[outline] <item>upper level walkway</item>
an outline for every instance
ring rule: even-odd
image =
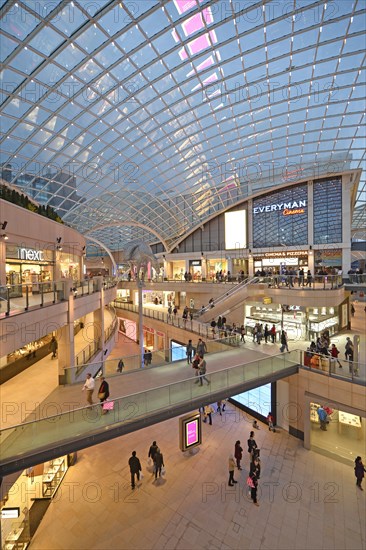
[[[111,394],[114,404],[114,409],[111,413],[103,415],[99,403],[92,406],[81,406],[81,394],[80,387],[71,387],[57,388],[35,411],[36,419],[0,431],[1,452],[0,471],[1,476],[32,466],[51,458],[97,444],[121,435],[190,411],[201,406],[296,373],[300,362],[300,352],[296,351],[269,357],[254,351],[238,350],[229,350],[213,355],[209,360],[207,379],[201,387],[191,368],[186,361],[148,370],[129,373],[114,379]],[[11,414],[12,401],[2,402],[2,410]],[[98,395],[96,387],[94,398]],[[257,358],[252,361],[253,353]]]

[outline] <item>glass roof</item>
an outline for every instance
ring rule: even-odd
[[[135,0],[131,2],[70,0],[0,0],[1,97],[1,153],[2,177],[40,202],[54,207],[67,224],[117,250],[128,240],[139,238],[152,242],[162,241],[169,249],[187,231],[223,209],[264,188],[272,188],[294,177],[365,167],[365,0],[314,1],[308,0],[275,1]],[[353,224],[355,230],[365,229],[365,173],[363,169],[356,200]]]

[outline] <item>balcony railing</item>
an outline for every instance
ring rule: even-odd
[[[130,373],[141,369],[143,364],[146,369],[159,367],[176,362],[180,362],[182,359],[187,360],[186,351],[186,345],[173,348],[151,351],[151,361],[144,361],[140,354],[136,354],[129,356],[124,356],[123,361],[124,365],[122,373]],[[89,363],[65,369],[66,379],[69,383],[76,378],[72,375],[72,371],[76,369],[76,375],[78,375],[87,367],[91,372],[103,374],[105,376],[119,376],[118,365],[120,357],[112,359],[108,359],[94,363]],[[206,353],[210,355],[232,349],[232,345],[231,338],[224,338],[220,339],[206,341],[207,351]],[[197,343],[195,340],[192,345],[195,347]],[[173,352],[176,358],[173,361]],[[81,383],[76,381],[75,383]]]
[[[106,289],[117,286],[117,279],[105,278],[101,284],[100,279],[91,279],[73,282],[70,289],[70,281],[61,281],[38,283],[32,283],[0,286],[0,317],[5,314],[5,316],[22,313],[26,311],[61,302],[69,298],[70,293],[74,293],[74,298],[82,297],[100,291],[102,287]]]

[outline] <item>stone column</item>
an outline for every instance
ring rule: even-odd
[[[74,295],[70,290],[72,287],[72,280],[66,280],[64,284],[65,292],[65,299],[68,299],[68,323],[60,328],[57,332],[56,337],[58,341],[58,362],[59,384],[61,385],[67,383],[73,383],[75,379],[75,368],[75,354],[74,331]]]

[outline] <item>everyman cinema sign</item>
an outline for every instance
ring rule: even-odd
[[[258,214],[266,212],[282,211],[282,214],[286,216],[288,215],[301,214],[305,213],[305,208],[307,205],[307,200],[297,200],[299,201],[281,202],[282,203],[269,204],[262,206],[257,206],[253,208],[253,214]]]
[[[293,246],[304,245],[308,243],[308,195],[307,184],[303,183],[273,192],[253,199],[253,214],[252,218],[253,230],[253,248]]]

